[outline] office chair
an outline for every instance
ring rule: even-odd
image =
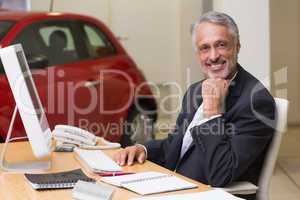
[[[276,129],[275,133],[271,142],[266,156],[258,183],[258,187],[253,184],[249,182],[235,182],[228,186],[222,189],[229,192],[233,194],[256,194],[257,200],[268,200],[269,196],[268,192],[271,179],[276,162],[280,146],[282,140],[282,136],[286,129],[288,109],[288,100],[280,98],[275,98],[276,108],[276,114],[277,120]]]

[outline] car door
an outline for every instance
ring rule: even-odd
[[[42,102],[45,102],[45,94],[47,90],[46,79],[46,63],[44,62],[43,55],[42,44],[35,34],[34,30],[29,27],[25,27],[25,28],[19,31],[12,39],[9,43],[9,45],[17,44],[21,43],[23,47],[24,52],[28,62],[29,67],[31,71],[34,82],[38,86],[37,89]],[[12,92],[8,84],[7,80],[5,81],[7,85],[6,91],[7,89],[6,95],[7,93],[6,99],[9,103],[8,102],[8,107],[2,107],[9,113],[10,119],[15,105],[15,101],[13,97]],[[25,134],[23,124],[18,113],[14,125],[14,130],[12,134],[12,137],[24,136]]]
[[[99,106],[97,107],[98,117],[98,122],[92,123],[82,121],[82,125],[87,126],[93,131],[99,132],[111,141],[119,141],[123,128],[124,121],[126,120],[128,109],[133,102],[134,92],[134,84],[129,72],[133,69],[133,64],[127,55],[128,54],[118,52],[107,33],[102,29],[102,27],[91,22],[83,21],[78,21],[77,24],[82,35],[81,38],[88,52],[88,58],[85,62],[86,65],[90,66],[93,71],[95,76],[90,82],[90,88],[96,88],[98,92],[98,96]]]
[[[92,70],[91,66],[85,64],[84,60],[87,59],[87,52],[82,46],[80,38],[74,26],[74,20],[53,20],[40,23],[39,27],[37,31],[41,36],[45,44],[49,61],[49,66],[47,69],[47,82],[48,87],[47,94],[47,112],[50,124],[67,124],[76,126],[80,126],[80,121],[87,118],[90,123],[94,123],[98,119],[97,108],[99,105],[97,99],[97,92],[95,88],[88,87],[87,83],[94,78],[94,74]]]
[[[7,79],[5,73],[1,60],[0,61],[0,142],[2,142],[5,140],[6,136],[8,130],[12,115],[15,104],[14,98],[12,93]],[[15,22],[9,21],[0,21],[0,41],[2,41],[5,37],[9,31],[15,24]],[[24,128],[23,127],[19,125],[22,124],[20,120],[21,120],[19,116],[17,116],[17,118],[15,122],[14,127],[17,131],[14,131],[14,136],[23,136],[23,133],[20,131]]]
[[[86,59],[87,54],[80,45],[77,34],[73,27],[73,20],[60,20],[44,20],[36,22],[30,25],[20,33],[15,42],[20,42],[24,45],[25,52],[29,52],[27,57],[29,61],[31,60],[40,59],[44,71],[32,71],[42,103],[45,109],[49,124],[52,129],[58,124],[67,124],[77,126],[82,116],[88,117],[91,121],[97,119],[95,108],[98,106],[95,97],[90,88],[85,87],[85,82],[93,77],[93,73],[90,71],[88,66],[82,65],[82,60]],[[33,49],[39,47],[36,53],[38,55],[33,55]]]

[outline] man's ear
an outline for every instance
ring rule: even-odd
[[[237,53],[239,53],[240,49],[241,46],[239,40],[237,43]]]

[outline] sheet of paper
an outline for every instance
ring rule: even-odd
[[[132,200],[244,200],[244,199],[236,197],[222,190],[212,190],[210,191],[200,192],[196,193],[192,193],[176,195],[169,195],[150,197],[141,197],[129,199]]]
[[[221,189],[232,194],[255,194],[258,189],[259,188],[255,185],[249,182],[234,182],[232,183],[226,187],[222,188],[219,188],[215,187],[215,189]]]
[[[143,179],[148,179],[152,177],[158,177],[165,176],[167,175],[162,173],[156,172],[147,172],[143,173],[139,173],[127,175],[119,176],[105,177],[101,178],[101,180],[107,183],[117,186],[121,186],[122,183],[130,182],[131,181],[135,181]]]
[[[105,185],[98,183],[93,183],[81,181],[79,180],[72,191],[72,196],[74,199],[85,200],[111,200],[113,195],[114,189]]]

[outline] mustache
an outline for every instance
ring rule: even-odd
[[[220,59],[216,59],[218,60],[208,60],[208,62],[206,62],[206,64],[213,65],[223,64],[226,63],[226,60]]]

